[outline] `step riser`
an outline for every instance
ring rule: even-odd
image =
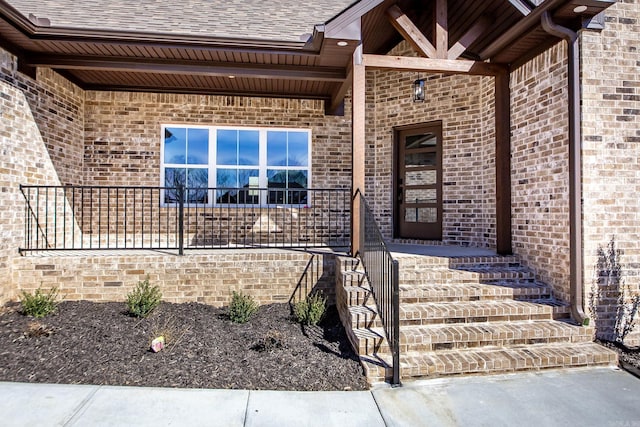
[[[400,326],[423,325],[459,324],[494,322],[508,322],[523,321],[546,320],[551,320],[553,315],[549,313],[541,313],[537,314],[524,314],[502,315],[482,315],[467,317],[449,317],[419,318],[400,318]]]
[[[506,373],[518,371],[576,367],[595,366],[611,366],[617,364],[617,358],[615,354],[605,353],[586,353],[565,351],[547,355],[523,354],[512,354],[508,350],[495,357],[487,357],[481,360],[466,359],[459,357],[434,357],[431,363],[425,363],[424,360],[419,361],[401,360],[401,376],[405,381],[410,378],[419,378],[449,375],[474,374],[491,374]]]
[[[399,276],[400,284],[407,285],[420,285],[433,283],[444,284],[462,284],[489,283],[497,281],[529,281],[533,283],[535,280],[535,275],[530,272],[515,272],[475,273],[459,271],[445,270],[413,271],[403,271],[401,268]]]
[[[591,337],[585,336],[579,337],[561,336],[559,337],[531,338],[518,339],[510,338],[505,339],[495,338],[490,338],[486,340],[472,341],[460,341],[433,343],[411,343],[401,342],[400,347],[401,353],[413,351],[427,352],[449,350],[460,350],[478,348],[489,346],[504,347],[518,345],[555,344],[564,343],[568,344],[582,342],[592,342]]]

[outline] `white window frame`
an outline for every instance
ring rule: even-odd
[[[160,135],[160,186],[165,188],[165,168],[208,168],[208,188],[217,188],[217,168],[258,169],[259,173],[258,180],[258,186],[260,190],[260,203],[256,204],[244,203],[216,203],[216,190],[208,191],[207,203],[185,203],[184,206],[204,206],[211,207],[222,206],[226,207],[267,206],[268,202],[268,182],[267,171],[271,169],[286,170],[299,170],[307,172],[307,188],[312,188],[312,148],[313,144],[311,128],[263,127],[227,126],[215,126],[184,124],[162,124]],[[165,128],[205,129],[209,130],[208,165],[192,165],[164,163],[165,149]],[[216,156],[217,140],[217,130],[259,131],[259,160],[258,165],[218,165]],[[307,134],[307,166],[267,166],[267,132],[301,132]],[[164,192],[162,190],[161,201],[161,207],[176,207],[179,203],[166,203]],[[293,206],[297,207],[301,204],[277,204],[284,207]],[[311,203],[311,194],[307,192],[307,206]]]

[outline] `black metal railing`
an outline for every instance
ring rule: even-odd
[[[21,252],[49,250],[141,249],[177,250],[181,255],[185,249],[203,249],[260,247],[303,248],[326,246],[348,246],[350,239],[350,190],[344,189],[220,188],[69,186],[20,186],[25,202],[24,231],[24,247],[20,248]]]
[[[373,213],[363,195],[357,191],[356,196],[359,200],[360,208],[360,257],[372,290],[381,320],[385,331],[392,355],[392,365],[393,372],[392,385],[400,385],[400,349],[399,314],[400,310],[399,291],[399,270],[398,261],[393,258],[385,243]]]

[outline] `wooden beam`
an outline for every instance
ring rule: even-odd
[[[435,33],[436,57],[440,59],[448,59],[448,27],[447,4],[447,0],[436,0],[435,23]]]
[[[25,57],[30,66],[67,69],[131,72],[147,72],[165,74],[184,74],[214,76],[227,76],[232,75],[239,77],[263,78],[268,79],[272,78],[304,80],[343,82],[346,77],[344,69],[337,67],[321,67],[293,66],[269,64],[242,64],[223,62],[193,61],[181,60],[167,60],[126,58],[46,55],[36,54]]]
[[[355,50],[352,66],[352,187],[353,195],[352,199],[351,234],[351,252],[354,256],[359,253],[361,245],[361,220],[360,195],[365,195],[365,181],[366,127],[366,74],[365,67],[362,60],[362,44]]]
[[[511,205],[511,159],[510,98],[510,76],[509,71],[497,74],[495,80],[495,150],[496,184],[496,250],[498,254],[505,255],[512,253],[512,228]]]
[[[490,25],[490,20],[485,16],[481,16],[474,24],[448,51],[447,59],[451,59],[451,60],[459,58],[469,46],[479,38]]]
[[[325,113],[329,115],[336,115],[337,113],[343,105],[344,99],[348,91],[352,86],[352,71],[353,67],[350,63],[347,72],[347,77],[342,83],[338,89],[332,94],[331,99],[330,105],[325,109]]]
[[[388,15],[391,23],[409,44],[421,55],[428,58],[437,58],[437,53],[436,48],[432,45],[426,37],[404,13],[396,4],[387,10]]]
[[[381,55],[363,54],[363,63],[367,68],[378,69],[394,69],[403,71],[426,72],[458,74],[484,75],[493,76],[499,73],[505,72],[506,66],[501,64],[464,60],[434,59],[410,57]]]

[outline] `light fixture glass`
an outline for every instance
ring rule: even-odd
[[[414,93],[413,98],[414,102],[423,102],[425,99],[425,82],[424,80],[419,78],[419,79],[415,80],[413,85],[414,91]]]
[[[588,7],[584,5],[580,5],[578,6],[577,6],[572,10],[576,13],[581,13],[585,12],[588,8]]]
[[[338,46],[343,47],[347,46],[348,44],[348,42],[344,41],[338,41],[337,44]]]

